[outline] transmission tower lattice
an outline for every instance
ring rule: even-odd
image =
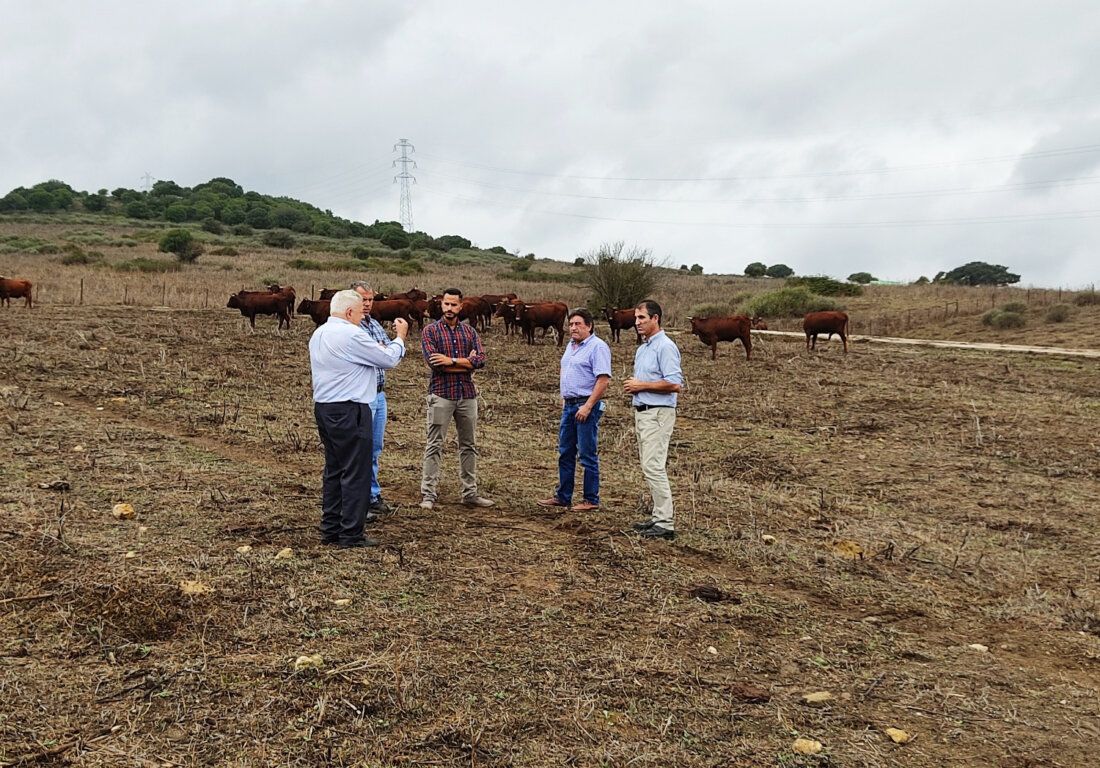
[[[410,183],[416,184],[416,178],[409,173],[409,167],[417,168],[416,162],[409,157],[409,152],[415,152],[415,148],[408,140],[403,138],[394,147],[394,151],[400,150],[401,156],[391,164],[395,167],[400,163],[401,171],[394,179],[395,183],[400,183],[400,207],[399,220],[406,232],[413,232],[412,205]]]
[[[143,189],[144,191],[148,191],[151,189],[151,185],[155,178],[147,171],[141,178],[144,182]]]

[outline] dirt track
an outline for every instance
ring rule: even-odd
[[[844,357],[835,342],[807,356],[799,339],[765,336],[747,365],[739,346],[721,345],[717,361],[690,335],[677,333],[688,381],[669,458],[681,538],[644,545],[623,531],[641,513],[636,452],[626,400],[614,394],[601,432],[604,508],[598,515],[548,514],[532,503],[554,487],[557,347],[485,334],[490,366],[479,376],[482,490],[500,504],[474,513],[458,506],[453,447],[446,452],[441,509],[417,510],[425,377],[415,344],[394,376],[382,484],[402,509],[379,527],[380,550],[338,554],[316,542],[321,459],[309,407],[308,323],[281,334],[262,321],[254,335],[230,312],[45,307],[32,313],[0,312],[7,351],[0,359],[7,437],[0,445],[0,602],[0,693],[8,709],[0,720],[0,764],[22,758],[79,764],[390,765],[723,765],[996,766],[1089,765],[1100,706],[1100,544],[1094,518],[1100,503],[1100,397],[1092,360],[860,344]],[[821,740],[824,758],[799,757],[789,750],[796,735]],[[633,343],[612,345],[616,380],[628,372]],[[316,652],[325,658],[322,671],[293,672],[293,658]],[[717,586],[727,598],[710,604],[689,596],[695,585]],[[209,584],[212,594],[184,597],[176,586],[186,578]],[[836,697],[820,709],[800,704],[802,694],[822,689]],[[137,520],[116,520],[109,511],[117,500],[135,504]],[[886,738],[885,727],[903,728],[916,738],[902,747]],[[63,494],[38,487],[61,479],[72,486]]]
[[[963,349],[998,352],[1046,354],[1052,355],[1078,357],[1100,358],[1100,349],[1080,349],[1040,346],[1015,345],[983,342],[967,342],[943,340],[872,336],[860,336],[852,335],[848,339],[849,343],[877,343],[952,349]],[[805,334],[793,332],[765,330],[753,333],[775,336],[784,336],[805,339]],[[818,343],[822,343],[824,337],[819,336]]]

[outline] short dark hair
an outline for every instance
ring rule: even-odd
[[[637,304],[635,309],[644,309],[649,316],[658,318],[658,325],[660,325],[663,314],[661,307],[656,301],[649,299],[645,299]]]
[[[461,290],[457,288],[446,288],[442,293],[442,295],[449,295],[456,296],[460,299],[464,298]]]
[[[577,308],[571,310],[568,314],[568,320],[570,320],[574,317],[580,317],[589,328],[592,328],[594,323],[594,318],[591,312],[585,308]]]

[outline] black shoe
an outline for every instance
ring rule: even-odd
[[[364,516],[364,524],[368,524],[376,522],[379,518],[379,516],[373,512],[367,511]]]
[[[378,541],[365,537],[364,538],[348,541],[343,541],[339,542],[338,547],[341,549],[347,549],[373,547],[378,545]]]
[[[368,512],[381,516],[391,516],[396,512],[396,508],[388,504],[383,498],[380,497],[372,502],[368,508]]]
[[[657,524],[654,524],[649,527],[639,532],[639,536],[645,538],[656,538],[670,540],[674,540],[676,536],[675,531],[667,529]]]
[[[634,531],[641,532],[647,530],[653,526],[654,522],[650,520],[638,522],[633,524],[632,527]]]
[[[339,541],[338,537],[332,536],[322,536],[321,541],[323,545],[338,545]]]

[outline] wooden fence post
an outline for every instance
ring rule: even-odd
[[[124,284],[124,298],[123,303],[124,305],[128,305],[128,285]]]
[[[79,305],[83,305],[84,291],[84,279],[80,277],[80,286]]]
[[[204,309],[208,308],[208,297],[209,289],[207,288],[204,292],[204,302],[203,307]]]
[[[310,297],[311,301],[314,300],[314,284],[311,283]]]
[[[167,306],[166,303],[166,283],[162,283],[162,306]]]

